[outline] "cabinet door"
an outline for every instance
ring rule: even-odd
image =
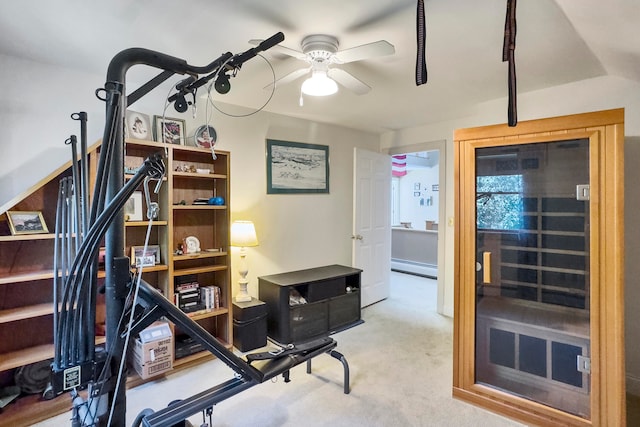
[[[494,127],[457,132],[458,221],[456,240],[458,246],[456,291],[456,372],[454,376],[454,394],[474,394],[493,408],[508,413],[517,408],[519,418],[534,423],[543,418],[567,425],[599,425],[605,420],[624,418],[623,399],[602,398],[606,390],[624,396],[622,352],[622,314],[610,311],[610,304],[622,307],[622,224],[621,220],[622,128],[621,111],[608,112],[521,123],[517,129]]]

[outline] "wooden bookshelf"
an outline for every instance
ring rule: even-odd
[[[143,278],[169,298],[174,296],[174,278],[191,275],[203,286],[215,285],[221,288],[220,308],[191,316],[228,348],[232,348],[231,290],[229,240],[230,221],[229,204],[229,183],[230,161],[228,152],[216,151],[217,159],[212,158],[210,150],[179,145],[167,145],[152,141],[126,140],[125,163],[141,162],[153,153],[161,152],[165,155],[166,175],[159,193],[151,195],[151,200],[160,206],[159,217],[151,222],[150,245],[157,245],[160,249],[161,263],[143,269]],[[51,359],[54,354],[52,330],[53,305],[52,301],[54,233],[11,235],[6,219],[5,211],[40,211],[50,231],[54,227],[60,179],[71,176],[71,161],[56,170],[36,185],[5,204],[0,211],[0,372],[3,378],[14,378],[10,371],[25,365]],[[39,396],[29,396],[7,406],[0,417],[0,425],[28,425],[69,409],[72,403],[67,396],[44,402]],[[143,246],[150,221],[125,221],[125,254],[130,256],[132,246]],[[178,247],[187,236],[196,236],[200,241],[203,249],[201,253],[177,255]],[[177,371],[212,357],[205,352],[183,358],[176,362]],[[194,199],[223,197],[224,205],[191,205]],[[90,162],[95,169],[101,148],[98,142],[90,148]],[[209,174],[178,171],[186,166],[210,170]],[[104,323],[104,302],[97,311],[97,323]],[[130,386],[143,381],[135,375],[127,381]],[[143,219],[147,213],[146,199],[143,193]],[[106,275],[101,271],[97,277],[102,280]],[[97,337],[97,343],[104,342],[104,337]],[[138,270],[132,265],[132,273]]]

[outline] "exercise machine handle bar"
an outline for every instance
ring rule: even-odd
[[[278,44],[284,40],[284,35],[281,31],[262,42],[257,46],[239,54],[233,56],[228,53],[224,54],[209,65],[213,65],[215,67],[208,71],[209,74],[198,79],[194,76],[189,77],[176,84],[177,93],[169,97],[168,102],[174,102],[180,94],[192,93],[207,83],[217,75],[220,67],[224,66],[227,69],[240,69],[243,64],[254,57],[259,53],[268,49]]]
[[[121,51],[112,58],[107,71],[107,82],[123,82],[126,72],[131,66],[141,64],[165,70],[177,74],[188,74],[193,76],[215,72],[225,63],[235,68],[241,67],[243,63],[254,57],[260,52],[268,49],[284,40],[283,32],[278,32],[255,47],[236,55],[226,52],[206,66],[196,66],[190,65],[183,59],[155,51],[143,48],[131,48]],[[183,86],[183,90],[190,92],[205,84],[212,76],[208,76]]]

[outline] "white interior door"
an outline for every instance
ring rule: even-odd
[[[362,269],[361,286],[361,303],[363,307],[387,298],[389,294],[391,248],[391,205],[391,161],[390,156],[362,149],[354,148],[354,170],[353,249],[352,263],[354,267]]]

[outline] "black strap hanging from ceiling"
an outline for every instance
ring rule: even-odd
[[[416,28],[417,38],[416,73],[416,85],[421,85],[427,83],[427,71],[425,55],[426,30],[424,6],[424,0],[418,0],[417,7],[417,24]]]
[[[516,82],[515,57],[514,53],[516,44],[516,0],[507,0],[507,7],[505,24],[502,59],[503,62],[508,61],[509,68],[508,75],[508,93],[509,97],[508,104],[508,124],[511,128],[517,125],[517,105]]]

